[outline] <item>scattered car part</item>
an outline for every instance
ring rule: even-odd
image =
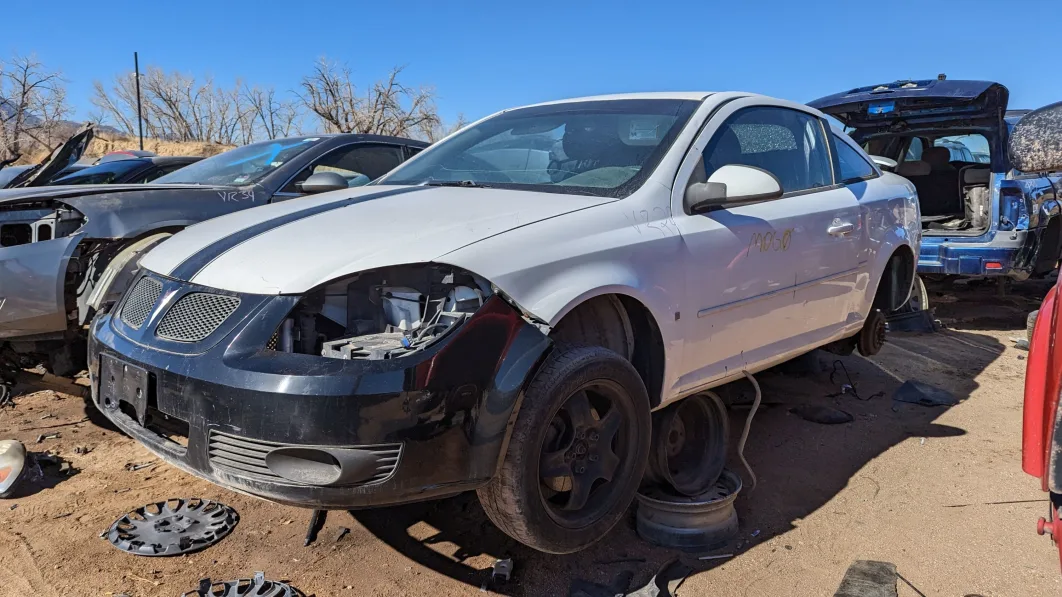
[[[958,399],[950,392],[925,383],[913,380],[907,380],[893,393],[893,400],[903,402],[916,404],[929,407],[936,406],[952,406],[958,404]]]
[[[892,563],[876,561],[857,560],[850,565],[833,597],[896,597],[898,576],[896,566]]]
[[[196,498],[175,498],[140,507],[124,515],[115,521],[105,533],[106,539],[120,550],[143,556],[172,556],[195,552],[209,547],[229,534],[239,521],[239,516],[232,508],[218,502]]]
[[[196,590],[182,593],[181,597],[300,597],[303,593],[285,583],[266,579],[263,572],[258,571],[251,579],[240,579],[213,583],[210,578],[205,578],[200,581],[199,586]]]
[[[790,412],[796,414],[806,421],[822,424],[841,424],[850,422],[854,419],[851,414],[839,409],[827,406],[817,405],[803,404],[790,409]]]
[[[753,387],[755,392],[755,399],[746,420],[738,446],[738,455],[744,466],[752,479],[752,485],[750,490],[755,490],[758,482],[756,475],[744,455],[744,450],[753,419],[762,401],[762,392],[760,386],[754,376],[747,371],[743,371],[744,376],[749,380]]]
[[[492,583],[498,581],[499,579],[506,582],[509,581],[513,570],[513,561],[510,557],[505,559],[499,559],[495,561],[492,567],[491,580]]]
[[[320,531],[324,526],[327,516],[327,510],[319,509],[315,509],[312,513],[309,522],[306,535],[304,541],[304,547],[308,546],[315,542]]]
[[[714,485],[725,466],[729,441],[729,422],[726,410],[721,399],[714,392],[689,397],[653,414],[653,441],[652,452],[646,470],[646,481],[655,484],[665,484],[681,495],[694,496],[702,494]]]
[[[735,536],[738,530],[738,519],[733,504],[742,486],[740,476],[725,469],[714,487],[700,496],[692,497],[676,495],[660,487],[650,487],[637,494],[638,507],[636,518],[636,527],[639,537],[658,545],[684,549],[709,549],[721,546]]]
[[[11,495],[27,470],[27,452],[24,445],[16,440],[0,440],[0,498],[6,498]]]
[[[932,333],[937,332],[941,326],[939,322],[933,318],[932,312],[927,310],[920,311],[898,312],[893,312],[886,316],[889,331]]]

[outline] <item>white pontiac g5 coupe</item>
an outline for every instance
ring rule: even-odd
[[[402,503],[476,490],[488,515],[505,533],[534,548],[559,554],[579,550],[604,536],[629,506],[648,466],[682,493],[714,482],[725,459],[725,413],[718,399],[704,400],[707,390],[821,347],[838,352],[875,353],[885,338],[884,314],[905,304],[911,291],[921,232],[915,189],[906,179],[883,171],[854,143],[808,106],[746,93],[655,93],[573,99],[507,110],[467,126],[369,185],[233,213],[190,227],[150,251],[122,301],[94,322],[89,348],[94,401],[113,422],[173,465],[228,488],[282,503],[318,508],[350,508]],[[653,418],[699,400],[706,406],[677,418],[689,433],[653,432]]]

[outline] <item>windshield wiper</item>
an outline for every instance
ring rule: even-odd
[[[471,180],[464,180],[460,181],[429,181],[421,184],[428,186],[449,187],[483,188],[492,188],[491,186],[482,184]]]

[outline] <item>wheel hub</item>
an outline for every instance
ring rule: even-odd
[[[590,392],[584,390],[575,393],[564,403],[551,424],[540,457],[540,478],[549,495],[544,495],[548,503],[561,512],[581,511],[611,481],[621,463],[614,446],[624,422],[618,408],[609,406],[609,400],[595,393],[592,401]]]

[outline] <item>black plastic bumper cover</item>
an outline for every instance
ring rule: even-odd
[[[88,347],[93,402],[112,422],[171,464],[220,485],[280,503],[318,508],[353,508],[393,504],[445,496],[481,486],[492,478],[500,463],[526,386],[552,342],[502,299],[493,296],[468,321],[421,352],[392,360],[350,361],[264,350],[270,336],[294,304],[289,297],[246,297],[241,308],[211,341],[197,346],[194,354],[178,354],[152,336],[157,316],[135,331],[111,314],[98,317],[93,325]],[[274,447],[312,446],[350,450],[400,447],[396,465],[379,477],[357,485],[323,486],[292,482],[250,465],[239,471],[219,464],[218,445],[233,459],[245,451],[252,456]],[[152,427],[151,418],[163,415],[187,424],[187,442],[172,441]],[[107,378],[101,398],[101,362]]]

